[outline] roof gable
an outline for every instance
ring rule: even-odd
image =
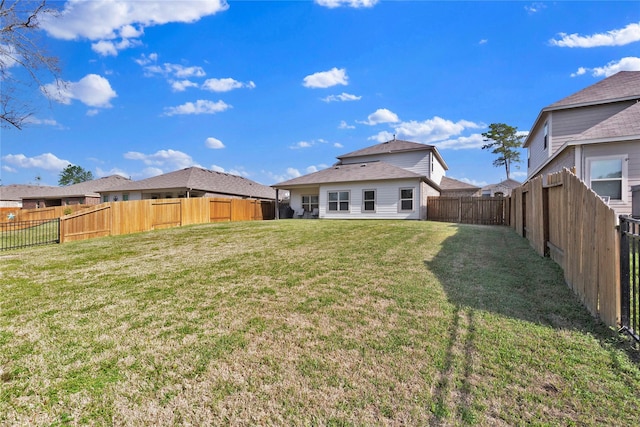
[[[176,189],[186,189],[248,197],[275,199],[275,192],[272,188],[240,176],[195,167],[191,167],[145,179],[111,187],[102,192],[142,191]]]
[[[371,146],[336,157],[340,160],[368,156],[384,154],[388,154],[408,152],[425,151],[432,152],[445,169],[445,171],[448,167],[435,146],[403,140],[398,140],[394,139]]]
[[[600,104],[605,103],[628,99],[640,98],[640,71],[621,71],[573,94],[550,105],[545,109],[552,109],[565,108],[574,106]]]
[[[362,162],[364,163],[339,164],[323,170],[279,183],[273,187],[280,188],[298,186],[328,184],[328,183],[351,182],[380,180],[401,179],[411,178],[416,179],[427,179],[424,176],[384,162]]]
[[[640,101],[629,107],[588,129],[574,139],[574,141],[595,140],[613,138],[636,137],[640,136]]]

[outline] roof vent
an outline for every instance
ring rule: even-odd
[[[340,169],[340,166],[335,166],[334,170],[335,169]]]
[[[361,164],[360,167],[365,167],[368,165],[366,164]]]

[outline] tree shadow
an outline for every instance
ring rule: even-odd
[[[549,258],[540,257],[530,246],[528,241],[507,227],[494,226],[450,225],[456,228],[456,232],[445,240],[436,254],[432,258],[424,260],[424,265],[439,281],[453,309],[448,336],[449,342],[436,384],[431,412],[435,415],[432,425],[437,425],[450,417],[449,408],[455,408],[457,418],[466,423],[473,423],[474,410],[473,405],[473,359],[477,353],[478,322],[481,312],[489,312],[503,316],[507,319],[515,319],[556,329],[578,331],[596,338],[611,360],[611,366],[620,367],[622,354],[626,353],[635,364],[640,364],[640,353],[632,348],[628,340],[592,316],[566,284],[562,269]],[[545,389],[557,392],[553,384],[544,384]],[[528,340],[524,332],[521,340]]]

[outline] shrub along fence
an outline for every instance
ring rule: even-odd
[[[501,225],[508,224],[509,214],[509,206],[508,199],[501,197],[427,197],[427,220],[471,224],[494,225]]]
[[[187,198],[183,199],[162,199],[116,202],[105,203],[62,217],[60,227],[61,231],[60,242],[66,242],[113,235],[126,234],[193,224],[226,221],[268,220],[274,218],[275,202],[250,199],[197,198]]]
[[[562,267],[566,282],[590,312],[612,328],[620,325],[620,301],[619,240],[617,229],[617,218],[614,211],[606,205],[602,199],[566,168],[564,171],[548,175],[545,184],[542,177],[535,178],[513,191],[510,200],[510,225],[521,235],[529,240],[533,248],[542,256],[549,256]]]

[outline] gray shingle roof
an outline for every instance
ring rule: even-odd
[[[337,157],[340,160],[373,155],[415,151],[432,151],[441,163],[445,169],[449,169],[435,146],[413,142],[402,140],[396,140],[394,139],[345,154]]]
[[[277,188],[284,188],[309,185],[315,185],[331,183],[382,180],[411,178],[418,179],[426,179],[426,177],[399,167],[394,166],[384,162],[367,162],[365,163],[343,164],[336,165],[326,169],[286,181],[273,185]]]
[[[483,190],[490,189],[508,188],[513,190],[514,189],[519,187],[523,184],[521,182],[511,179],[507,179],[497,184],[492,184],[485,186],[482,188]]]
[[[584,140],[592,140],[612,138],[637,137],[640,133],[640,102],[638,102],[594,126],[588,129],[577,137],[573,139],[577,141]]]
[[[456,190],[478,190],[481,188],[471,184],[451,178],[444,176],[441,181],[440,184],[441,189],[449,191]]]
[[[13,185],[0,186],[0,200],[5,201],[20,201],[25,198],[28,198],[35,194],[40,194],[47,190],[57,188],[57,187],[50,186],[26,185],[18,184],[11,184]]]
[[[34,192],[28,197],[23,197],[23,199],[44,199],[70,197],[81,197],[88,196],[99,197],[99,192],[105,189],[123,182],[130,182],[130,180],[119,175],[112,175],[110,176],[61,187],[39,187],[43,190],[39,192]]]
[[[196,167],[191,167],[138,181],[132,181],[121,185],[117,185],[103,190],[103,192],[144,191],[178,189],[188,189],[220,194],[267,199],[275,199],[275,189],[240,176],[208,170]]]
[[[604,103],[618,100],[640,98],[640,71],[621,71],[592,85],[556,102],[547,107],[546,109],[552,109],[577,105],[584,105]]]

